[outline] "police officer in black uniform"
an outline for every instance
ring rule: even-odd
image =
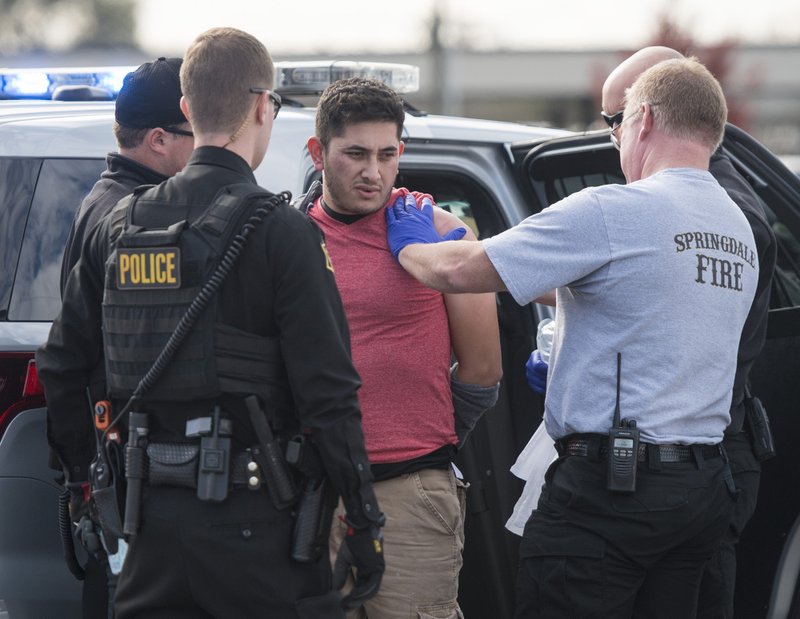
[[[124,200],[88,234],[80,260],[68,277],[62,310],[36,358],[48,401],[48,439],[61,460],[70,485],[88,480],[96,440],[83,421],[84,390],[91,370],[103,357],[116,424],[129,420],[125,528],[130,543],[114,602],[117,617],[338,617],[376,592],[384,567],[380,535],[381,515],[372,490],[356,394],[360,381],[350,359],[348,328],[320,231],[303,215],[257,187],[252,171],[263,160],[281,100],[271,90],[275,71],[267,50],[253,36],[232,28],[216,28],[200,35],[187,51],[181,71],[182,107],[195,132],[196,148],[185,170],[169,180]],[[339,559],[357,568],[357,586],[342,602],[332,588],[330,563],[322,547],[301,561],[290,558],[297,505],[273,487],[271,476],[281,478],[282,457],[263,457],[273,437],[301,446],[300,453],[316,453],[319,467],[346,505],[349,534]],[[177,347],[171,338],[198,297],[205,303]],[[93,493],[108,478],[94,464]]]
[[[193,135],[189,124],[180,108],[181,93],[179,75],[182,59],[161,57],[154,61],[145,63],[126,76],[115,103],[115,121],[113,129],[118,147],[118,152],[109,153],[106,158],[107,168],[79,207],[69,233],[62,264],[61,283],[62,293],[69,272],[78,260],[85,234],[122,198],[141,185],[160,183],[181,170],[185,165],[193,149]]]
[[[179,73],[182,59],[160,57],[154,61],[145,63],[126,76],[115,103],[115,121],[113,129],[119,150],[106,155],[107,167],[88,195],[83,199],[70,229],[62,263],[61,282],[62,295],[70,271],[78,261],[83,243],[88,232],[122,198],[131,193],[137,186],[161,183],[184,167],[193,149],[193,135],[189,124],[180,108],[181,91]],[[82,604],[83,616],[87,619],[108,617],[109,580],[107,560],[100,545],[87,538],[87,534],[96,539],[96,527],[83,522],[77,529],[89,553],[84,568]],[[89,388],[93,400],[105,398],[104,367],[100,363]],[[85,414],[83,421],[88,422],[90,417]],[[112,574],[111,581],[112,591],[114,579]]]

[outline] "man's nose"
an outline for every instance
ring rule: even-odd
[[[379,164],[377,156],[371,156],[366,159],[364,166],[362,170],[362,176],[367,177],[365,178],[375,179],[380,177]]]

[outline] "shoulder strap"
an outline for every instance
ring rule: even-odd
[[[215,197],[212,203],[200,217],[193,223],[193,227],[201,228],[206,232],[218,236],[225,236],[225,232],[240,219],[241,210],[248,210],[241,208],[242,204],[269,199],[273,194],[258,186],[248,183],[237,183],[222,188]]]
[[[132,193],[120,199],[112,209],[109,216],[111,220],[109,228],[109,236],[112,243],[117,240],[122,232],[132,226],[132,218],[135,205],[142,193],[156,186],[152,184],[137,186]]]

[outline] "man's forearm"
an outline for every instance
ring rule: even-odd
[[[398,259],[403,268],[419,281],[429,287],[447,293],[472,292],[494,292],[506,290],[505,286],[489,260],[479,241],[449,241],[438,243],[418,243],[406,246],[400,253]]]

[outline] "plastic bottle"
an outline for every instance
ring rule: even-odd
[[[538,323],[536,340],[538,349],[542,359],[545,363],[549,363],[549,359],[552,346],[553,337],[555,326],[554,320],[550,318],[546,318]]]

